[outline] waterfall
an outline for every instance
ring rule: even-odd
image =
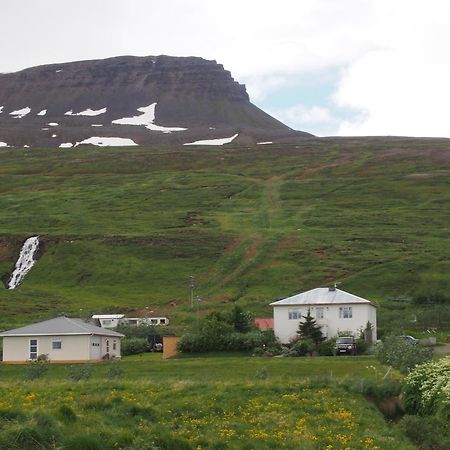
[[[16,263],[15,268],[11,275],[10,279],[8,283],[8,289],[15,289],[23,280],[25,276],[32,268],[36,261],[34,258],[39,246],[39,236],[36,236],[28,238],[23,245],[18,259]]]

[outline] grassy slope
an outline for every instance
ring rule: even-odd
[[[176,359],[163,361],[159,355],[126,358],[119,363],[94,365],[92,380],[76,383],[67,379],[67,366],[51,366],[44,378],[30,382],[22,379],[29,367],[7,366],[0,371],[0,447],[12,449],[53,448],[70,450],[103,449],[235,449],[298,449],[301,441],[301,449],[411,449],[415,448],[396,428],[387,424],[374,406],[363,398],[356,387],[383,374],[387,370],[370,357],[317,358],[255,358],[245,357]],[[107,375],[111,367],[124,370],[119,379],[110,380]],[[353,379],[345,379],[351,365]]]
[[[74,314],[146,307],[168,315],[177,325],[190,322],[188,277],[195,274],[198,285],[195,294],[202,298],[202,313],[235,300],[259,315],[271,315],[268,303],[274,299],[337,281],[342,288],[386,305],[392,297],[417,294],[422,291],[444,292],[449,290],[450,210],[449,168],[450,144],[447,140],[383,139],[326,139],[305,141],[295,145],[266,145],[253,148],[111,149],[83,149],[67,151],[1,149],[0,157],[0,277],[12,268],[23,240],[30,235],[40,234],[45,242],[44,254],[20,288],[14,291],[0,290],[0,328],[64,312]],[[380,308],[380,314],[389,313],[389,308]]]

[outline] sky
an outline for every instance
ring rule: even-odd
[[[41,64],[129,55],[143,56],[148,55],[197,56],[217,61],[230,71],[235,79],[246,86],[252,102],[291,127],[321,136],[340,135],[382,135],[450,137],[450,123],[448,111],[450,106],[450,2],[445,0],[269,0],[22,0],[2,2],[0,36],[0,72],[10,72]]]

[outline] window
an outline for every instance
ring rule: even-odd
[[[339,310],[339,318],[352,318],[352,307],[346,306],[344,307],[340,307]]]
[[[160,324],[166,324],[166,319],[162,318],[161,320],[160,318]]]
[[[30,339],[30,349],[29,347],[30,353],[30,359],[33,360],[37,359],[38,353],[38,343],[37,339]]]
[[[301,319],[301,310],[299,309],[289,309],[289,319],[292,320],[296,320]]]
[[[116,340],[114,340],[113,343],[113,350],[116,350],[117,346]]]
[[[52,349],[54,350],[61,349],[62,347],[62,341],[60,340],[53,340],[52,343]]]
[[[93,342],[92,345],[92,346],[96,347],[100,347],[100,343]]]
[[[316,319],[323,319],[324,317],[324,308],[322,307],[316,307]]]
[[[106,340],[106,353],[109,353],[109,340]]]
[[[158,320],[156,319],[150,319],[151,326],[152,325],[156,325],[158,324]]]
[[[112,320],[110,319],[103,319],[102,322],[102,326],[110,326],[112,322]]]

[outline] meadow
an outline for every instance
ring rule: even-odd
[[[0,366],[0,449],[56,449],[79,450],[114,449],[172,449],[312,449],[322,450],[351,449],[416,449],[395,426],[386,422],[375,406],[364,398],[360,392],[363,384],[379,380],[387,370],[370,357],[313,358],[260,358],[233,355],[161,360],[160,354],[129,357],[118,363],[70,366],[51,365],[44,377],[31,381],[25,379],[29,368],[25,366]],[[90,367],[92,377],[78,381],[68,378],[75,368],[81,370]]]
[[[141,314],[149,311],[170,317],[171,323],[181,331],[191,324],[196,313],[201,316],[235,302],[258,316],[271,316],[270,301],[320,286],[340,282],[339,287],[378,303],[380,331],[434,327],[450,329],[450,311],[446,294],[449,290],[450,211],[449,142],[444,139],[359,138],[302,140],[295,144],[213,148],[78,148],[74,150],[25,149],[0,149],[0,275],[6,280],[26,236],[41,235],[42,257],[17,290],[0,290],[0,330],[61,314],[86,317],[93,313],[123,312]],[[440,298],[442,305],[416,304],[410,300],[419,295]],[[195,276],[194,298],[200,300],[194,312],[190,307],[189,276]]]

